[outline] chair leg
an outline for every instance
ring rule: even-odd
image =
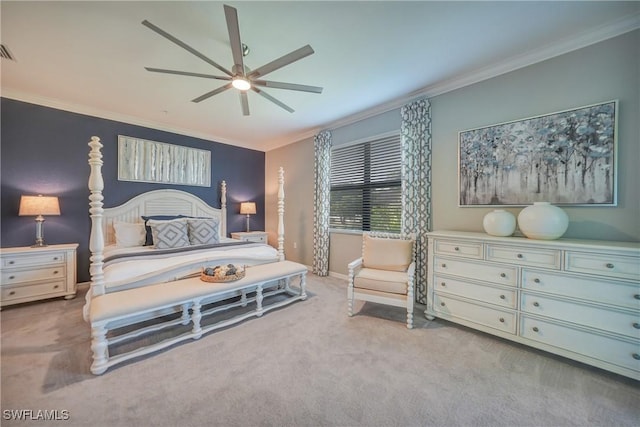
[[[353,316],[353,301],[354,295],[353,284],[351,280],[348,287],[347,297],[348,299],[348,316],[351,317]]]

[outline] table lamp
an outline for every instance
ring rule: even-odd
[[[21,196],[19,211],[19,216],[36,216],[36,243],[31,247],[42,247],[47,246],[44,241],[43,232],[43,224],[45,220],[43,215],[60,215],[59,201],[57,196],[44,196],[40,195],[36,196]]]
[[[256,206],[255,202],[242,202],[240,208],[240,214],[245,214],[246,216],[246,232],[249,232],[250,215],[252,214],[256,214]]]

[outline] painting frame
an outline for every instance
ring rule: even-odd
[[[118,180],[149,183],[207,187],[211,187],[211,151],[126,136],[118,134]]]
[[[543,201],[562,206],[617,206],[618,142],[618,122],[619,100],[608,101],[462,131],[458,132],[458,207],[495,207],[524,206]]]

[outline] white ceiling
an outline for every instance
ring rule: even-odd
[[[322,95],[269,88],[267,92],[297,111],[290,113],[254,93],[249,92],[250,117],[242,116],[238,94],[232,89],[197,104],[189,101],[225,83],[221,81],[147,72],[144,66],[220,75],[215,68],[140,24],[145,18],[230,70],[232,61],[222,2],[154,2],[150,1],[98,2],[49,2],[1,1],[1,43],[7,46],[17,61],[2,60],[2,96],[265,151],[308,137],[321,130],[394,108],[422,94],[431,96],[530,64],[640,27],[640,2],[584,1],[556,2],[477,2],[393,1],[359,2],[352,1],[224,2],[237,8],[242,41],[251,48],[244,64],[253,69],[309,43],[316,53],[267,75],[264,79],[325,87]]]

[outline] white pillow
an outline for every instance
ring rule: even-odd
[[[116,222],[112,223],[115,231],[116,246],[121,247],[128,247],[143,246],[146,238],[146,233],[144,223],[137,223]]]

